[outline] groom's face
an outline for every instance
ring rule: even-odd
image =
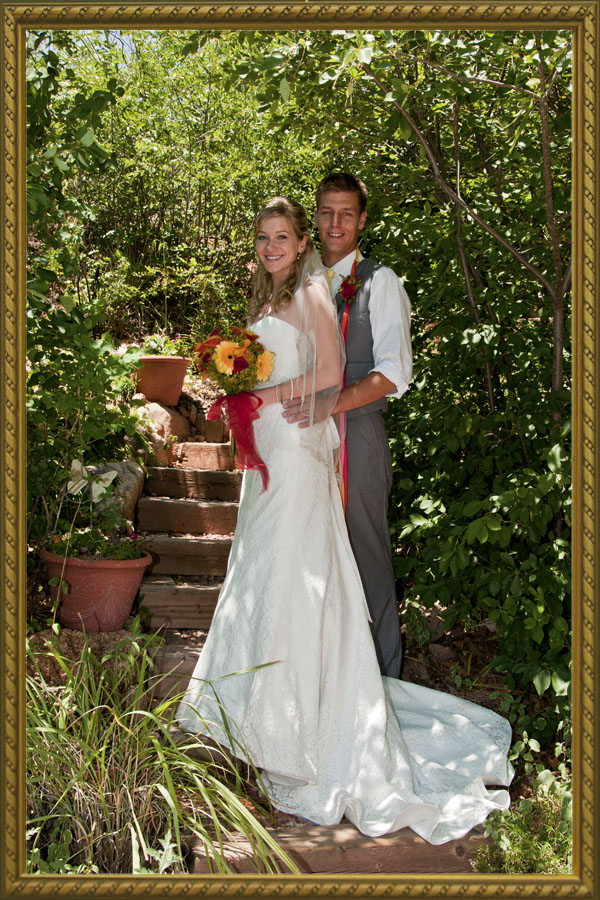
[[[315,220],[321,240],[323,259],[326,266],[331,267],[355,249],[357,245],[359,233],[364,227],[366,219],[366,211],[360,213],[358,196],[354,193],[343,191],[327,191],[321,195],[319,208],[315,212]]]

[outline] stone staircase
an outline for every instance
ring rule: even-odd
[[[165,643],[156,653],[154,675],[160,677],[153,696],[159,699],[185,690],[208,631],[225,571],[237,515],[242,473],[235,471],[228,444],[185,442],[178,445],[174,465],[168,468],[148,468],[143,495],[138,502],[137,529],[147,534],[147,546],[154,560],[141,585],[141,605],[148,609],[150,628],[165,627]],[[454,874],[473,873],[470,860],[483,838],[482,829],[476,829],[462,839],[439,846],[431,846],[407,829],[379,838],[367,838],[345,820],[339,826],[322,827],[299,822],[269,830],[305,874]],[[254,872],[243,841],[231,847],[228,858],[234,872],[244,874]],[[193,873],[209,875],[211,868],[201,846],[193,851]]]
[[[148,467],[143,496],[138,500],[136,528],[147,534],[147,547],[154,560],[140,586],[141,605],[147,609],[150,628],[166,628],[166,641],[155,657],[155,675],[163,676],[153,691],[156,698],[185,690],[212,618],[226,567],[236,522],[242,473],[235,470],[228,444],[184,443],[179,445],[176,465],[168,468]]]

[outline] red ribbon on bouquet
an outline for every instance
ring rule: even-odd
[[[257,395],[251,392],[242,391],[236,394],[225,395],[213,403],[207,414],[207,419],[216,419],[220,418],[223,406],[227,411],[230,428],[234,438],[239,462],[242,468],[259,470],[262,477],[263,491],[267,488],[269,480],[268,468],[259,455],[255,442],[252,422],[259,418],[258,410],[263,402]]]

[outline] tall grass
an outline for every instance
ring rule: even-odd
[[[54,642],[43,652],[61,669],[61,684],[50,684],[38,655],[28,644],[27,707],[27,855],[29,872],[98,873],[187,872],[190,847],[200,842],[216,873],[231,873],[226,851],[240,840],[258,873],[295,872],[299,870],[243,802],[252,777],[259,777],[252,767],[241,770],[229,759],[217,763],[196,758],[205,750],[201,735],[177,736],[175,713],[179,698],[166,699],[150,709],[148,680],[158,636],[142,634],[137,619],[130,635],[100,659],[95,658],[86,642],[79,660],[68,660]]]

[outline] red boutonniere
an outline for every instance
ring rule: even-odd
[[[342,280],[339,290],[341,295],[345,301],[348,304],[354,301],[358,289],[362,283],[362,277],[356,277],[356,268],[358,260],[356,258],[352,265],[351,274]]]

